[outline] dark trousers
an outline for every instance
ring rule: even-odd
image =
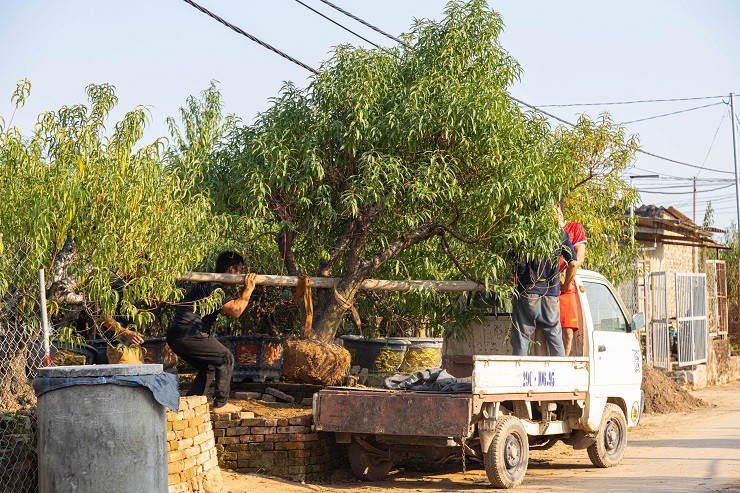
[[[222,407],[229,399],[231,378],[234,366],[234,359],[232,353],[216,339],[205,333],[199,332],[196,336],[181,338],[167,338],[168,345],[172,350],[179,357],[198,370],[197,374],[187,395],[204,395],[215,378],[215,384],[214,407]]]
[[[513,311],[512,316],[514,323],[514,328],[511,332],[511,341],[514,356],[527,356],[530,342],[537,327],[541,327],[546,338],[550,356],[565,356],[565,352],[562,339],[562,332],[560,320],[559,297],[555,296],[521,294],[513,300]]]

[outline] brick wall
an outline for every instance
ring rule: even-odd
[[[212,414],[215,438],[221,467],[249,473],[255,472],[287,478],[296,481],[314,481],[324,479],[332,471],[341,466],[346,456],[331,434],[312,432],[312,415],[289,418],[255,418],[252,412],[219,415]]]
[[[202,396],[181,397],[179,413],[167,412],[168,469],[169,493],[215,493],[221,490],[222,480],[218,462],[215,440],[206,397]]]

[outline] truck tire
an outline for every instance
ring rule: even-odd
[[[527,433],[521,421],[515,416],[508,415],[498,418],[495,423],[494,437],[488,450],[484,452],[484,464],[487,476],[490,482],[495,488],[508,489],[516,487],[523,481],[528,465],[529,449]]]
[[[623,456],[627,441],[627,424],[626,419],[622,410],[618,405],[611,403],[607,403],[604,412],[599,430],[596,436],[596,442],[588,447],[588,455],[593,465],[600,468],[614,467],[619,464]]]
[[[384,480],[390,471],[393,465],[393,461],[389,459],[381,459],[369,453],[353,438],[348,447],[348,457],[351,469],[355,477],[364,481],[380,481]]]

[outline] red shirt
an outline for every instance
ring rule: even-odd
[[[571,241],[574,247],[579,244],[583,244],[587,243],[587,239],[585,233],[585,231],[581,223],[575,222],[566,222],[566,223],[563,229],[568,234]],[[559,271],[562,272],[566,270],[567,265],[565,261],[561,255],[559,265]]]

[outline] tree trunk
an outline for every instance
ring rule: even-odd
[[[337,331],[346,315],[347,308],[338,302],[335,296],[328,299],[326,303],[322,306],[321,312],[314,319],[312,334],[311,339],[327,343],[331,342],[335,339]],[[351,299],[347,299],[348,303],[354,303],[354,294]]]

